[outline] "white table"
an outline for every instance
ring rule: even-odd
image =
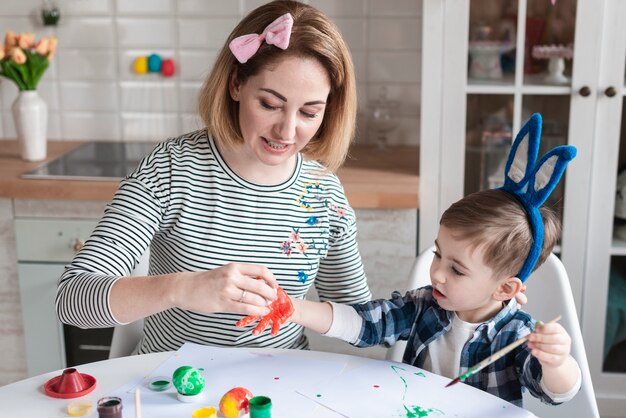
[[[47,396],[43,389],[43,385],[51,378],[61,374],[62,370],[44,374],[23,380],[15,383],[0,387],[0,417],[68,417],[67,410],[67,405],[78,399],[90,401],[94,406],[94,412],[88,416],[96,418],[95,405],[98,399],[111,395],[122,386],[137,379],[148,375],[164,363],[171,360],[173,353],[169,352],[124,357],[76,366],[77,371],[94,376],[98,380],[95,390],[84,397],[75,399],[58,399]],[[390,362],[383,362],[362,357],[331,353],[301,350],[259,349],[245,349],[252,350],[256,353],[269,354],[292,357],[302,364],[302,372],[306,373],[306,359],[329,360],[345,364],[344,371],[374,364],[392,366],[401,364]],[[331,417],[335,418],[343,416],[322,406],[318,406],[315,411],[315,417]],[[125,405],[124,412],[124,418],[134,417],[134,405]],[[481,391],[471,388],[476,397],[490,396]],[[528,417],[534,416],[528,412]]]

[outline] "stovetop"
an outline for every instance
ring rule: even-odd
[[[35,179],[79,180],[100,181],[110,181],[119,180],[135,169],[141,159],[148,155],[157,144],[153,142],[108,142],[96,141],[87,143],[29,172],[22,174],[22,178]]]

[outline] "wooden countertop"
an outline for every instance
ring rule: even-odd
[[[418,166],[419,160],[418,147],[400,146],[380,151],[375,146],[363,145],[354,145],[350,152],[350,157],[338,172],[351,206],[355,208],[419,208],[418,188],[419,184]],[[28,162],[21,160],[17,140],[1,140],[0,145],[0,197],[24,199],[44,199],[90,201],[110,201],[118,187],[118,181],[39,180],[31,179],[22,179],[20,175],[45,163],[84,143],[84,141],[48,141],[48,158],[42,162]]]

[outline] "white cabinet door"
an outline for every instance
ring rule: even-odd
[[[542,142],[547,148],[566,143],[577,147],[579,156],[568,166],[564,180],[549,201],[561,216],[563,230],[558,250],[569,275],[581,323],[595,389],[602,415],[621,416],[626,405],[626,370],[615,363],[605,364],[608,352],[621,340],[625,349],[616,358],[626,358],[626,291],[620,296],[615,277],[626,282],[626,242],[614,238],[615,189],[618,169],[626,166],[626,131],[624,119],[626,42],[626,2],[622,0],[555,0],[517,0],[505,2],[495,0],[423,0],[423,53],[421,131],[419,249],[428,248],[435,238],[440,214],[452,203],[470,192],[498,186],[511,139],[531,112],[540,112],[544,120]]]
[[[624,231],[625,202],[621,199],[616,200],[616,176],[626,165],[626,131],[624,118],[626,43],[626,2],[619,0],[602,2],[604,18],[601,34],[602,42],[597,49],[601,50],[600,59],[600,71],[596,88],[597,102],[594,130],[590,150],[592,167],[589,192],[584,194],[589,204],[588,238],[585,242],[585,260],[582,325],[593,379],[602,412],[612,416],[622,415],[626,404],[626,241]],[[623,199],[626,189],[618,191]]]
[[[58,279],[63,272],[64,264],[18,263],[18,269],[20,294],[26,351],[28,377],[65,368],[65,352],[62,326],[57,318],[54,304]]]

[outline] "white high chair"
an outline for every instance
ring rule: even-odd
[[[563,316],[560,322],[569,334],[572,340],[571,354],[578,363],[582,373],[582,386],[580,392],[570,401],[558,406],[547,405],[540,402],[526,391],[524,395],[524,407],[539,417],[544,418],[568,418],[573,417],[600,418],[599,414],[578,318],[567,272],[559,258],[552,253],[542,266],[529,277],[527,293],[528,303],[522,308],[535,318],[547,321],[559,315]],[[411,271],[407,289],[412,289],[430,284],[430,266],[432,262],[434,247],[430,247],[418,256]],[[403,340],[389,349],[386,359],[401,362],[406,344]]]
[[[139,320],[125,325],[115,326],[109,352],[109,359],[131,355],[138,345],[143,334],[143,329],[144,319]],[[148,248],[140,258],[136,267],[131,273],[131,276],[144,276],[148,274],[149,260],[150,252]]]

